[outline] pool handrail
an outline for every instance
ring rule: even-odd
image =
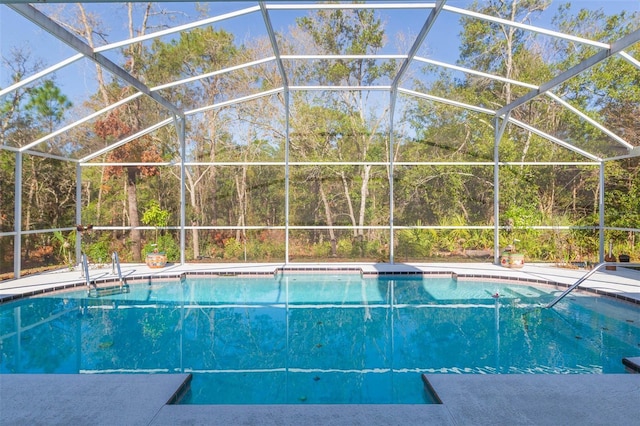
[[[118,254],[114,251],[112,254],[112,274],[117,274],[120,284],[121,287],[124,287],[126,284],[124,279],[122,275],[120,263]]]
[[[117,275],[119,283],[118,286],[99,287],[95,282],[92,283],[88,277],[88,269],[86,256],[83,257],[83,264],[86,269],[88,293],[88,297],[98,297],[116,294],[129,293],[130,289],[122,274],[118,253],[114,251],[112,254],[112,274]]]
[[[81,253],[81,260],[82,274],[84,277],[86,281],[87,287],[90,288],[91,286],[91,282],[89,274],[88,265],[88,261],[87,257],[85,253]]]
[[[551,308],[561,300],[572,291],[594,274],[600,269],[604,266],[618,266],[622,267],[637,266],[636,264],[627,263],[607,262],[603,262],[596,265],[593,269],[589,271],[582,277],[572,285],[569,287],[561,294],[552,301],[545,306],[545,308]]]

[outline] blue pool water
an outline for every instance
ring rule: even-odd
[[[191,390],[184,402],[195,404],[363,404],[367,403],[408,404],[431,402],[420,378],[422,373],[470,373],[493,374],[534,373],[551,374],[584,373],[623,373],[622,357],[640,356],[640,308],[610,299],[573,293],[551,309],[540,308],[560,292],[553,288],[491,282],[461,281],[451,278],[394,277],[362,278],[357,275],[283,275],[266,278],[217,277],[138,284],[131,284],[131,293],[89,299],[85,290],[51,294],[0,305],[0,373],[194,373]]]

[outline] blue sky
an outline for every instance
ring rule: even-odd
[[[19,46],[31,52],[32,60],[40,60],[47,66],[72,56],[75,52],[4,5],[0,5],[0,47],[3,58],[8,58],[13,47]],[[422,55],[428,55],[434,59],[453,62],[457,59],[457,30],[458,14],[442,13],[434,29],[435,34],[447,33],[441,37],[436,37],[431,33],[428,39],[429,43]],[[57,73],[58,83],[71,98],[80,98],[96,89],[93,80],[93,65],[89,60],[85,60]],[[396,11],[390,12],[390,18],[383,18],[387,23],[387,33],[390,39],[386,53],[398,53],[396,35],[402,33],[411,36],[417,34],[429,12],[425,10],[418,12]],[[109,42],[119,41],[127,38],[126,24],[127,18],[123,4],[104,3],[89,5],[88,9],[100,13]],[[247,17],[236,18],[222,22],[217,27],[234,33],[237,42],[265,34],[260,12]],[[597,9],[601,8],[606,12],[612,14],[622,10],[633,11],[640,11],[640,0],[601,1],[591,0],[579,0],[571,2],[573,11],[582,8]],[[159,3],[160,8],[176,13],[171,14],[177,25],[194,20],[198,15],[194,3]],[[207,4],[211,16],[218,15],[255,5],[255,2],[212,2]],[[273,12],[271,14],[275,31],[284,30],[287,26],[295,24],[295,16],[303,16],[306,12]],[[547,28],[551,28],[550,20],[562,2],[556,0],[544,14],[541,20],[533,24]],[[9,70],[3,64],[0,76],[0,87],[6,87],[10,77]],[[470,1],[462,0],[448,0],[447,6],[464,7]],[[57,4],[45,5],[46,10],[55,10],[63,5]],[[404,45],[410,44],[412,39],[408,38]],[[111,53],[111,57],[117,62],[118,58]]]

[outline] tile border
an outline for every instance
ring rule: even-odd
[[[440,271],[407,270],[389,271],[366,271],[361,267],[348,267],[314,266],[304,267],[288,266],[286,267],[277,267],[271,271],[184,271],[173,273],[147,274],[125,278],[126,283],[137,283],[146,281],[150,284],[155,281],[182,279],[189,277],[261,277],[276,276],[280,274],[320,274],[329,272],[336,274],[358,274],[364,277],[372,278],[383,276],[399,276],[450,277],[459,281],[474,281],[487,280],[501,282],[527,283],[541,285],[554,286],[560,288],[567,288],[572,285],[546,279],[503,275],[492,273],[475,273],[467,274],[444,270]],[[80,281],[69,283],[64,283],[46,288],[12,294],[0,295],[0,304],[34,296],[55,292],[86,287],[86,281]],[[579,291],[612,298],[624,302],[640,305],[640,300],[621,293],[600,288],[580,287]],[[98,287],[120,282],[118,277],[107,277],[92,280]]]

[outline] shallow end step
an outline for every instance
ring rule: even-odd
[[[625,357],[627,358],[623,358],[622,363],[625,365],[626,369],[632,373],[640,373],[640,357]]]

